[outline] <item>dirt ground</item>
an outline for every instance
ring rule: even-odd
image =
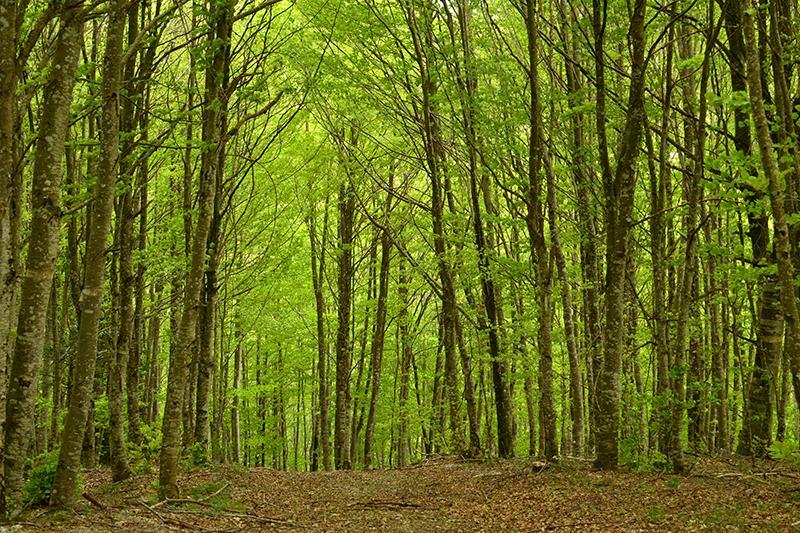
[[[315,531],[400,531],[663,530],[737,529],[800,531],[800,474],[775,463],[737,463],[731,460],[698,460],[689,475],[679,477],[666,473],[601,473],[591,471],[587,462],[565,461],[558,466],[527,462],[522,460],[485,464],[438,458],[401,469],[321,473],[284,472],[261,468],[217,467],[184,472],[180,480],[182,500],[156,503],[154,475],[141,476],[114,486],[107,471],[88,472],[85,476],[84,498],[73,512],[51,513],[45,509],[31,510],[7,531],[247,531],[303,529]]]

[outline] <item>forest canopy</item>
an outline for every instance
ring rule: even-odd
[[[688,470],[687,455],[775,457],[796,453],[800,431],[800,120],[798,3],[788,0],[586,0],[0,0],[0,414],[3,511],[31,505],[30,481],[49,468],[47,500],[55,508],[74,505],[81,470],[105,464],[118,482],[157,466],[160,498],[177,499],[180,467],[224,463],[304,471],[402,467],[442,453],[476,460],[530,456],[548,463],[570,458],[590,459],[596,469]]]

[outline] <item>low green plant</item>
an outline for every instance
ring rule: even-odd
[[[51,495],[53,482],[58,463],[59,452],[55,450],[40,455],[34,458],[29,461],[29,471],[28,478],[23,486],[23,491],[24,501],[29,505],[34,507],[47,504]],[[82,484],[82,478],[78,475],[76,492],[80,492],[80,488]]]
[[[192,466],[201,466],[209,464],[208,450],[199,443],[194,443],[189,450],[189,461]]]
[[[781,462],[788,467],[796,470],[800,470],[800,447],[797,442],[788,441],[775,441],[769,448],[769,453],[772,458]]]
[[[246,510],[244,504],[230,497],[230,489],[228,484],[218,483],[213,482],[198,485],[188,488],[189,496],[193,499],[202,501],[216,511],[225,512],[225,511],[242,512]]]
[[[650,522],[654,523],[658,523],[662,522],[666,519],[667,515],[667,509],[663,506],[660,505],[648,508],[647,513],[647,517]]]

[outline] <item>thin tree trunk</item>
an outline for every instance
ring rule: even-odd
[[[352,256],[355,198],[352,184],[348,174],[347,181],[342,183],[339,190],[339,246],[337,287],[338,291],[338,326],[336,342],[336,404],[334,441],[334,460],[337,469],[351,469],[350,434],[351,425],[350,414],[351,395],[350,388],[350,377],[352,354],[352,343],[350,337],[350,326],[352,303],[353,260]]]
[[[552,267],[545,234],[545,222],[546,202],[541,200],[542,190],[541,167],[544,142],[539,95],[538,68],[539,57],[538,44],[538,24],[535,0],[527,0],[525,18],[528,44],[527,45],[529,62],[528,79],[530,87],[530,133],[527,170],[528,178],[526,200],[527,208],[526,223],[529,235],[531,252],[536,273],[536,285],[535,289],[538,314],[537,346],[539,353],[539,373],[541,448],[542,453],[548,461],[558,456],[557,420],[553,389],[552,350],[552,324],[553,318],[552,295]]]
[[[317,347],[317,377],[319,381],[318,394],[319,415],[318,422],[319,446],[321,451],[323,468],[327,471],[331,470],[331,459],[327,361],[328,347],[325,328],[325,319],[326,307],[323,288],[325,271],[325,250],[327,242],[328,210],[328,201],[326,198],[323,222],[321,247],[317,250],[316,218],[314,213],[309,219],[309,229],[311,245],[311,268],[313,288],[315,300]]]
[[[377,413],[378,400],[380,389],[382,364],[386,327],[387,305],[389,282],[389,272],[392,249],[391,238],[389,231],[389,218],[392,207],[393,184],[393,176],[390,174],[388,184],[386,200],[384,206],[384,226],[381,232],[381,259],[379,275],[379,285],[376,312],[376,320],[371,349],[371,363],[372,371],[371,394],[365,434],[364,461],[365,468],[370,468],[372,464],[372,450]]]
[[[431,184],[431,211],[433,230],[434,251],[437,261],[438,276],[442,288],[441,293],[442,315],[441,339],[444,352],[444,373],[450,418],[451,446],[457,453],[461,453],[465,445],[459,418],[459,405],[456,344],[454,323],[457,310],[456,296],[451,265],[447,258],[444,219],[444,191],[442,185],[442,169],[444,155],[440,127],[436,114],[436,97],[438,86],[431,71],[432,60],[429,54],[433,51],[432,20],[432,6],[425,3],[421,12],[422,22],[411,4],[404,4],[407,23],[413,42],[415,60],[419,69],[422,99],[420,113],[420,132],[423,139],[426,167]],[[505,397],[501,393],[500,402]]]
[[[408,465],[411,453],[408,434],[409,428],[409,408],[408,404],[409,386],[409,372],[411,363],[413,347],[410,338],[410,324],[409,309],[410,305],[408,286],[411,280],[406,271],[405,259],[401,258],[399,268],[398,291],[401,302],[399,321],[399,329],[401,349],[400,388],[398,398],[399,419],[397,433],[397,465],[403,467]]]

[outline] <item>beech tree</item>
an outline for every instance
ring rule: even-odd
[[[401,468],[445,454],[473,462],[527,456],[541,468],[560,460],[599,468],[690,471],[688,457],[737,454],[754,461],[793,454],[800,418],[800,310],[796,285],[800,265],[797,7],[787,0],[655,3],[596,0],[586,4],[556,0],[341,0],[98,1],[44,5],[0,0],[0,425],[5,509],[14,517],[33,503],[30,487],[44,477],[53,507],[74,507],[82,468],[110,469],[113,482],[137,483],[158,461],[158,495],[170,504],[191,499],[179,489],[183,466],[226,464],[302,471]]]

